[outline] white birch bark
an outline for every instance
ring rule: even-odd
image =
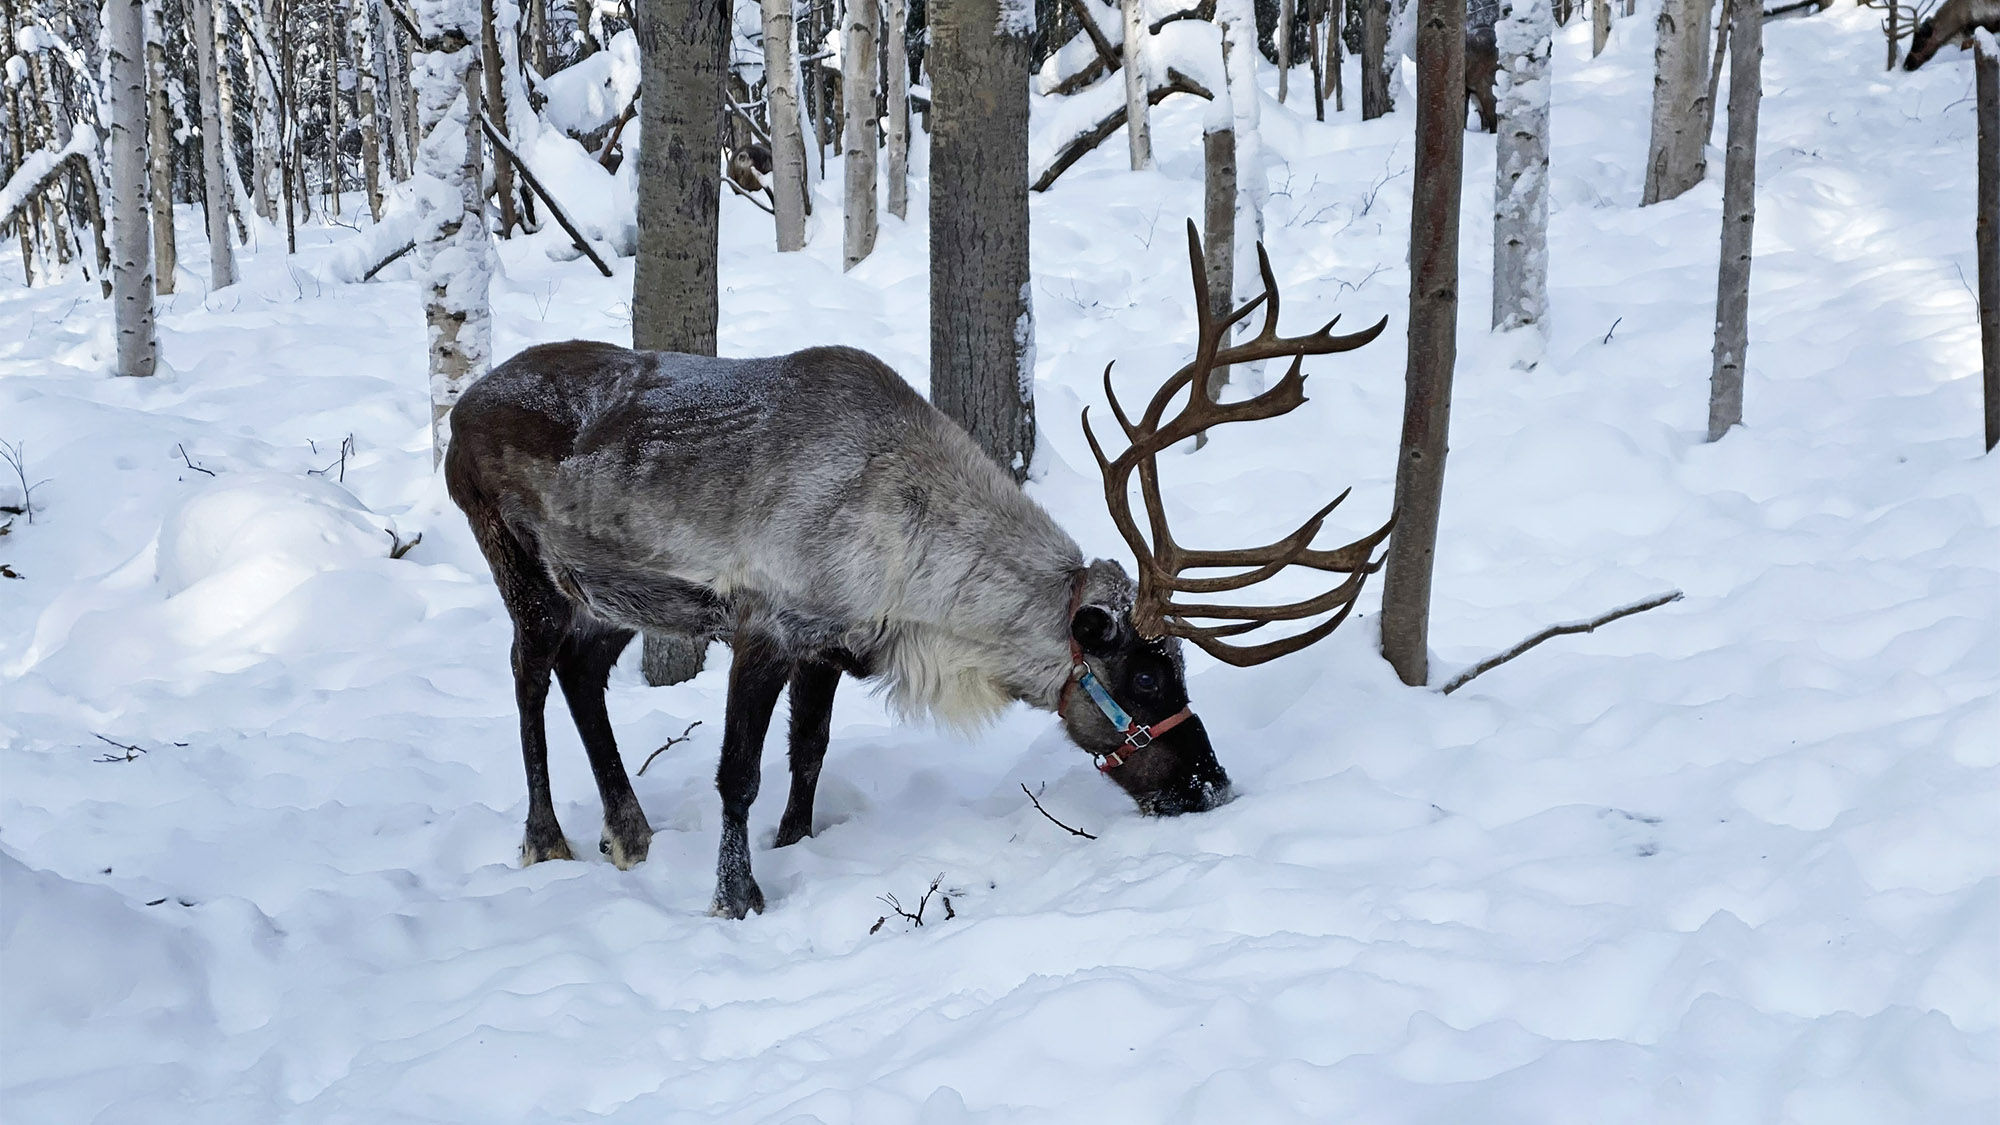
[[[277,215],[275,191],[276,163],[280,134],[276,118],[276,76],[269,70],[270,56],[261,53],[257,48],[267,38],[259,28],[265,18],[262,8],[246,6],[241,9],[243,54],[246,61],[246,72],[253,88],[252,147],[252,195],[257,215],[268,222],[275,222]]]
[[[872,253],[878,228],[876,91],[877,85],[877,0],[847,0],[842,27],[842,88],[844,116],[845,181],[843,269],[850,269]]]
[[[374,54],[374,0],[347,0],[348,10],[347,31],[356,74],[356,104],[365,190],[372,220],[380,222],[382,199],[380,180],[380,137],[378,127],[376,69]]]
[[[144,0],[107,0],[105,11],[110,130],[113,312],[116,342],[116,374],[128,376],[152,376],[157,365],[153,307],[155,291],[151,257],[151,234],[146,198],[148,126],[144,54]]]
[[[148,175],[156,291],[160,294],[172,294],[175,290],[177,259],[172,193],[174,166],[171,117],[166,83],[164,37],[157,0],[147,0],[144,6],[145,46],[149,143]]]
[[[773,187],[777,248],[781,253],[802,250],[805,243],[806,154],[799,112],[798,77],[793,48],[795,36],[792,0],[761,0],[767,104],[772,139]]]
[[[427,326],[434,463],[440,463],[449,440],[449,411],[469,384],[487,371],[491,360],[489,287],[494,255],[484,221],[481,160],[480,8],[477,0],[417,0],[416,12],[427,50],[418,56],[414,70],[416,94],[424,134],[418,146],[413,184],[418,217],[414,271],[423,295]]]
[[[1756,181],[1756,147],[1761,90],[1763,7],[1755,0],[1736,0],[1730,32],[1731,65],[1724,180],[1723,217],[1708,434],[1711,443],[1742,422],[1744,369],[1747,354],[1748,312]]]
[[[188,0],[193,16],[192,36],[196,47],[210,268],[210,288],[221,289],[235,283],[235,273],[228,218],[230,206],[229,175],[225,159],[227,140],[219,101],[220,89],[217,79],[217,41],[214,25],[214,0]]]
[[[1281,0],[1277,24],[1275,29],[1277,62],[1279,68],[1278,101],[1282,104],[1288,100],[1289,72],[1292,65],[1291,46],[1295,14],[1295,0]]]
[[[1707,102],[1704,67],[1708,60],[1709,24],[1712,0],[1663,0],[1657,25],[1656,66],[1650,137],[1642,206],[1677,197],[1701,181],[1705,173]]]
[[[1595,57],[1601,53],[1607,44],[1611,25],[1611,9],[1609,0],[1592,0],[1592,56]]]
[[[883,61],[887,119],[887,210],[898,219],[907,219],[908,201],[908,165],[910,120],[908,95],[909,75],[906,34],[907,0],[888,0],[885,56]]]
[[[1531,325],[1547,336],[1547,237],[1552,15],[1546,0],[1503,0],[1502,14],[1494,29],[1499,64],[1495,85],[1497,117],[1492,326],[1502,330]]]
[[[1147,36],[1142,0],[1120,0],[1123,29],[1121,52],[1131,170],[1139,172],[1152,164],[1150,135],[1148,71],[1144,48]]]
[[[1217,19],[1222,28],[1226,95],[1234,132],[1236,189],[1233,294],[1246,294],[1256,291],[1262,283],[1255,249],[1263,237],[1263,209],[1270,193],[1261,148],[1259,89],[1256,78],[1257,30],[1251,0],[1218,0]]]

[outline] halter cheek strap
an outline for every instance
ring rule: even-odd
[[[1072,687],[1080,686],[1093,703],[1124,739],[1125,747],[1109,752],[1088,751],[1097,759],[1096,768],[1106,774],[1123,765],[1139,752],[1151,746],[1158,736],[1192,717],[1192,710],[1186,705],[1172,715],[1150,726],[1140,723],[1119,705],[1105,686],[1089,668],[1073,635],[1070,640],[1071,673],[1059,696],[1058,709],[1066,709],[1068,696]],[[1075,581],[1069,616],[1072,622],[1081,603],[1086,572],[1079,571]]]

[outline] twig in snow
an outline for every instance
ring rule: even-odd
[[[353,433],[349,433],[343,440],[340,446],[337,462],[331,462],[323,468],[307,470],[307,475],[318,475],[325,476],[337,472],[337,480],[344,482],[345,461],[356,449]],[[309,446],[316,452],[316,445],[309,440]]]
[[[0,442],[0,460],[4,460],[14,471],[22,493],[22,499],[18,506],[10,505],[0,506],[0,511],[12,515],[25,515],[31,526],[34,522],[36,508],[32,500],[32,491],[47,480],[30,484],[25,473],[24,447],[22,443],[10,443]],[[7,526],[11,529],[11,520]]]
[[[1462,672],[1446,684],[1442,690],[1445,695],[1454,692],[1476,677],[1517,657],[1543,642],[1560,635],[1588,633],[1615,620],[1680,600],[1685,596],[1678,589],[1615,609],[1592,619],[1551,626],[1499,654],[1488,658]]]
[[[141,755],[150,753],[149,749],[137,745],[120,743],[101,734],[93,734],[95,738],[125,753],[121,754],[106,754],[94,760],[99,763],[133,762]],[[185,748],[188,743],[176,742],[172,745]]]
[[[701,724],[701,720],[696,720],[688,725],[681,736],[670,737],[664,744],[650,754],[638,770],[638,775],[643,775],[646,770],[659,755],[675,745],[690,740],[693,729]]]
[[[372,280],[378,273],[414,250],[415,242],[411,241],[388,255],[369,268],[362,276],[361,281],[366,282]]]
[[[177,450],[183,458],[184,462],[191,470],[201,472],[214,477],[216,473],[199,464],[193,462],[182,444],[177,442]]]
[[[895,914],[912,923],[913,927],[924,926],[924,913],[931,897],[939,891],[944,876],[941,872],[934,879],[919,901],[914,912],[904,909],[894,894],[878,896]],[[940,897],[946,912],[946,921],[956,917],[948,894]],[[868,933],[873,934],[881,929],[889,916],[880,916]]]
[[[1095,835],[1068,825],[1056,818],[1041,806],[1036,796],[1023,782],[1020,786],[1035,808],[1039,812],[1052,823],[1073,835],[1093,840],[1098,838]]]
[[[1622,316],[1616,318],[1601,341],[1602,344],[1607,345],[1615,330],[1622,321]]]
[[[421,543],[423,536],[422,532],[418,532],[412,539],[405,543],[393,529],[383,528],[384,532],[390,537],[392,544],[391,551],[388,557],[392,560],[399,560],[403,558],[415,547]]]

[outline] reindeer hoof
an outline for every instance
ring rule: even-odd
[[[520,862],[522,867],[528,867],[547,860],[573,860],[575,857],[567,841],[557,834],[552,840],[540,841],[530,838],[524,840],[520,853]]]
[[[776,834],[773,846],[779,848],[790,846],[812,835],[809,821],[800,822],[787,818],[781,822]]]
[[[754,878],[746,876],[743,883],[733,887],[725,883],[719,883],[710,912],[712,916],[741,920],[751,912],[762,913],[766,907],[764,897]]]

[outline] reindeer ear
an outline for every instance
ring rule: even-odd
[[[1103,655],[1114,651],[1120,632],[1119,622],[1112,612],[1104,607],[1095,605],[1084,605],[1078,609],[1072,620],[1071,629],[1074,640],[1084,652],[1096,655]]]

